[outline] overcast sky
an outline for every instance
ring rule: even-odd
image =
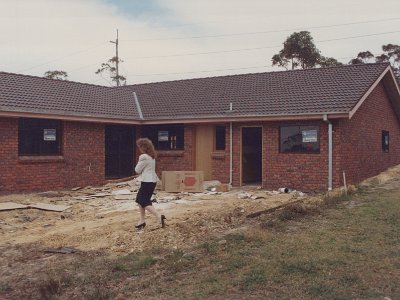
[[[109,42],[116,39],[116,30],[119,29],[119,55],[125,61],[121,64],[120,73],[127,77],[127,84],[224,75],[276,71],[281,69],[271,66],[271,57],[280,50],[285,39],[294,31],[309,30],[321,55],[333,57],[346,64],[361,51],[369,50],[376,55],[380,54],[382,44],[400,44],[400,0],[245,0],[32,0],[0,0],[0,71],[41,76],[48,70],[62,70],[68,72],[69,80],[104,85],[111,85],[108,76],[101,77],[94,74],[103,62],[115,55],[115,45]]]

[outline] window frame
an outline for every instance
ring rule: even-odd
[[[299,124],[293,125],[288,124],[286,125],[280,125],[279,128],[279,153],[282,154],[320,154],[321,145],[320,144],[320,125],[297,125]],[[315,142],[318,146],[318,150],[312,150],[294,151],[295,150],[289,151],[284,151],[282,145],[283,144],[282,139],[282,130],[283,128],[287,128],[290,127],[297,127],[298,129],[298,134],[302,133],[305,130],[301,128],[310,128],[307,130],[312,130],[316,129],[317,131],[317,142]],[[300,144],[302,145],[305,143],[303,142]]]
[[[216,125],[214,129],[214,151],[218,152],[222,152],[226,150],[226,126],[224,125]],[[218,142],[218,137],[221,137],[222,139],[222,135],[219,136],[218,133],[218,129],[223,129],[223,148],[220,148],[217,146],[221,145],[222,147],[222,141],[220,142]]]
[[[381,133],[381,141],[382,151],[386,153],[389,152],[390,146],[390,138],[389,131],[385,130],[382,130]],[[387,145],[386,142],[386,135],[387,137]]]
[[[156,125],[144,125],[141,129],[141,137],[148,138],[152,141],[154,146],[157,151],[180,151],[184,150],[184,142],[185,128],[184,124],[158,124]],[[160,136],[160,132],[168,131],[168,141],[159,141]],[[160,142],[165,144],[170,146],[165,148]]]
[[[62,137],[63,125],[62,120],[37,118],[18,118],[18,156],[34,156],[38,157],[49,156],[58,156],[62,155]],[[55,130],[55,140],[45,140],[45,130]]]

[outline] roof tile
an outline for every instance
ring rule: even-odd
[[[5,111],[32,112],[36,113],[55,114],[82,116],[89,116],[103,118],[126,119],[139,119],[132,91],[122,89],[86,84],[61,80],[48,79],[39,77],[0,72],[0,110]]]

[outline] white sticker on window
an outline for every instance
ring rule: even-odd
[[[318,141],[318,137],[317,130],[303,130],[302,133],[302,142],[305,143],[309,143],[316,142]]]
[[[56,141],[56,129],[44,129],[44,136],[43,134],[44,141]]]
[[[158,131],[158,140],[159,142],[168,141],[169,137],[169,132],[167,131]]]

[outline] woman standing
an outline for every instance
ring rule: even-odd
[[[156,152],[152,143],[148,138],[139,138],[136,143],[139,149],[142,154],[139,156],[139,160],[135,168],[135,172],[139,175],[138,179],[141,183],[140,188],[137,195],[136,201],[138,204],[140,215],[140,219],[138,223],[135,227],[138,229],[142,229],[146,226],[145,219],[145,214],[146,210],[155,216],[164,229],[166,219],[164,215],[160,215],[155,209],[152,205],[151,198],[155,189],[158,177],[155,171],[155,166]]]

